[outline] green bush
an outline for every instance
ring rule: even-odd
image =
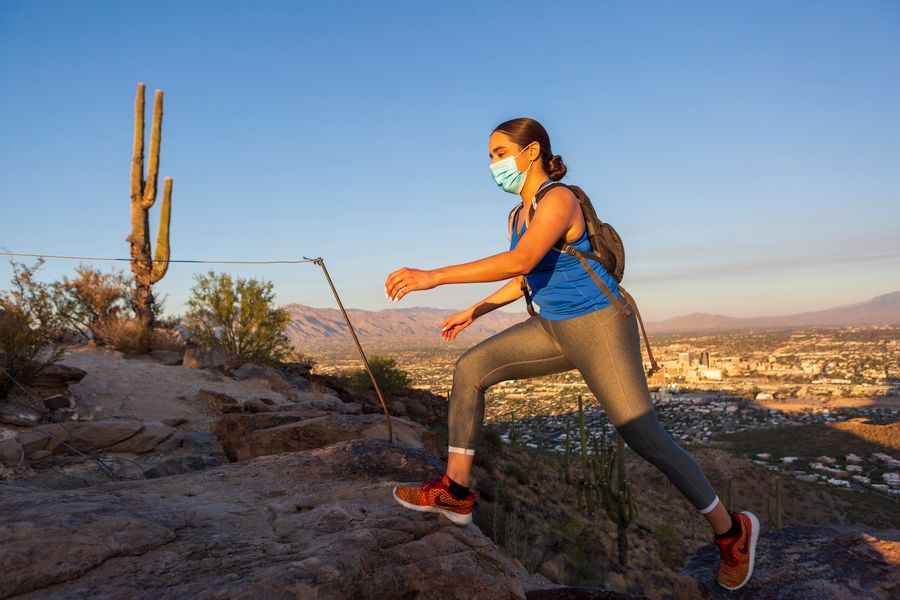
[[[497,454],[502,451],[502,441],[499,429],[493,426],[485,424],[482,428],[481,433],[481,437],[479,445],[481,450]]]
[[[437,437],[439,448],[447,448],[449,440],[449,435],[448,428],[443,425],[438,425],[434,427],[434,431]]]
[[[382,395],[391,395],[411,384],[411,379],[406,372],[395,366],[395,360],[391,357],[379,355],[374,355],[366,358]],[[350,379],[351,392],[357,395],[363,395],[374,390],[369,373],[364,367],[353,372]]]
[[[185,333],[188,340],[201,344],[222,347],[243,360],[264,363],[271,363],[283,360],[293,350],[284,328],[291,320],[285,309],[275,307],[271,282],[239,278],[234,280],[226,273],[217,274],[210,270],[207,275],[195,274],[196,283],[187,304]]]
[[[518,465],[513,463],[509,463],[506,468],[506,473],[516,479],[519,484],[528,484],[530,481],[530,477],[527,471],[523,469]]]
[[[660,551],[660,559],[669,567],[676,570],[682,567],[686,559],[682,536],[678,533],[672,525],[667,523],[663,523],[654,530],[653,534],[659,545]]]
[[[4,372],[0,374],[0,398],[5,397],[12,388],[17,386],[9,377],[26,386],[41,370],[60,359],[68,346],[73,343],[72,336],[73,332],[58,309],[50,286],[35,280],[34,274],[42,265],[45,259],[39,258],[34,266],[30,267],[11,261],[13,272],[12,287],[11,291],[0,291],[0,367]]]

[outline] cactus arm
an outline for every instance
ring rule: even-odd
[[[134,202],[141,200],[143,191],[142,179],[143,175],[143,153],[144,131],[144,91],[145,87],[143,83],[138,83],[137,94],[135,104],[135,122],[134,131],[133,154],[131,173],[131,200]]]
[[[148,161],[148,171],[144,190],[143,203],[143,207],[147,209],[151,208],[156,200],[159,163],[159,155],[163,106],[163,92],[158,89],[155,91],[153,120],[152,124],[149,156]]]
[[[169,232],[170,228],[171,206],[172,177],[164,177],[164,183],[163,200],[160,215],[160,223],[156,242],[154,260],[151,276],[151,283],[156,283],[164,276],[169,266],[170,248],[170,239]]]

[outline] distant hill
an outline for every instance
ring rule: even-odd
[[[461,309],[442,309],[426,307],[411,307],[374,311],[359,309],[346,309],[349,318],[359,338],[420,338],[426,341],[432,340],[436,343],[445,341],[439,335],[440,323],[448,316]],[[318,308],[300,304],[289,304],[284,306],[291,316],[291,321],[288,327],[289,337],[296,343],[352,339],[339,308]],[[455,339],[466,338],[473,341],[491,336],[527,318],[527,312],[519,314],[496,310],[479,318]]]
[[[859,302],[817,311],[810,311],[781,316],[772,316],[745,318],[740,318],[704,313],[693,313],[656,322],[644,322],[648,332],[661,333],[716,331],[763,328],[818,326],[839,326],[873,324],[900,324],[900,290]]]
[[[811,311],[782,316],[742,318],[704,313],[693,313],[656,322],[645,322],[646,331],[653,333],[699,332],[767,328],[815,326],[834,326],[900,323],[900,290],[860,302],[818,311]],[[346,309],[358,337],[373,339],[401,338],[413,340],[443,342],[439,335],[439,326],[443,319],[458,310],[421,307],[376,310]],[[349,340],[350,336],[340,310],[336,308],[320,308],[299,304],[284,305],[290,314],[289,335],[295,343]],[[514,313],[496,310],[477,320],[457,338],[475,341],[495,334],[527,318],[526,311]]]

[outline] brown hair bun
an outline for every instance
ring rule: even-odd
[[[555,154],[550,157],[548,166],[549,166],[548,174],[551,180],[557,181],[564,177],[567,171],[567,168],[560,155]]]

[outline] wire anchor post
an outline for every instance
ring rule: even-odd
[[[389,412],[385,402],[361,345],[328,272],[321,257],[311,259],[304,256],[304,259],[319,265],[322,269],[330,286],[344,319],[347,324],[373,385],[380,402],[383,408],[388,432],[388,441],[393,444],[392,427]]]

